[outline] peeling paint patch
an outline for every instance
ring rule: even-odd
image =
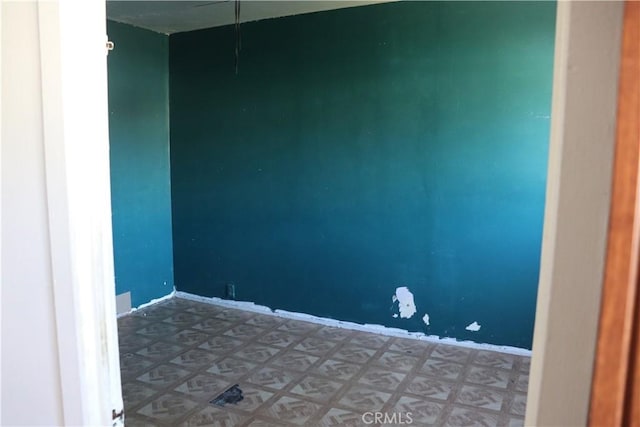
[[[398,316],[397,312],[395,315],[394,313],[392,317],[394,318],[397,318]]]
[[[392,298],[392,301],[398,301],[398,304],[401,318],[409,318],[413,316],[416,312],[416,308],[413,295],[407,287],[398,287],[395,294]]]
[[[481,326],[475,320],[472,324],[468,325],[465,329],[469,331],[473,331],[474,332],[480,330]]]
[[[424,323],[425,323],[427,327],[428,326],[430,325],[430,319],[428,314],[425,314],[422,319]]]

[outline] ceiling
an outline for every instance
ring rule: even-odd
[[[183,1],[145,1],[107,0],[107,17],[111,20],[166,34],[188,31],[231,24],[235,22],[235,0]],[[394,0],[326,1],[305,0],[293,1],[276,1],[256,0],[250,1],[242,0],[240,4],[240,22],[247,22],[265,19],[335,9],[385,2]]]

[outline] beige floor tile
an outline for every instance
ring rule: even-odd
[[[120,355],[120,363],[121,377],[123,382],[135,378],[136,374],[144,372],[147,369],[154,365],[154,362],[151,360],[139,355],[130,353],[125,353]]]
[[[332,399],[339,392],[344,384],[311,375],[305,375],[289,392],[305,399],[309,399],[325,403]]]
[[[457,380],[463,372],[465,366],[461,364],[440,359],[433,359],[429,358],[423,365],[420,370],[421,373],[431,376],[449,380]]]
[[[247,377],[246,381],[250,383],[271,389],[280,390],[285,388],[297,380],[302,374],[296,372],[290,371],[275,367],[262,367]]]
[[[313,336],[317,337],[321,339],[330,340],[338,342],[344,341],[350,338],[354,333],[354,331],[345,329],[325,326],[320,328],[313,332]]]
[[[359,372],[364,369],[363,365],[356,364],[343,361],[342,360],[328,359],[315,368],[315,371],[333,379],[338,379],[347,381],[351,379]]]
[[[204,426],[211,427],[236,427],[240,425],[249,418],[248,417],[213,406],[207,406],[187,418],[187,419],[178,425],[188,427]]]
[[[148,399],[159,393],[162,393],[146,384],[136,381],[132,381],[130,382],[124,382],[122,385],[124,405],[126,410],[136,406]]]
[[[280,326],[285,321],[282,319],[277,317],[266,315],[261,315],[259,314],[247,320],[246,319],[246,323],[251,325],[260,327],[266,329],[274,329]]]
[[[232,385],[227,379],[219,377],[206,373],[201,373],[189,379],[175,387],[174,390],[175,391],[188,395],[200,400],[205,399],[208,401],[214,398],[224,391]]]
[[[501,410],[505,395],[504,393],[483,387],[463,385],[457,397],[456,402],[462,404],[472,406],[483,409],[489,409],[497,411]]]
[[[524,418],[518,417],[509,417],[507,423],[507,427],[524,427]]]
[[[298,371],[307,372],[310,368],[319,358],[315,356],[295,350],[288,350],[280,354],[274,359],[270,361],[270,364],[284,368]]]
[[[419,396],[442,401],[447,401],[454,391],[456,386],[456,383],[448,381],[436,379],[431,377],[419,376],[415,376],[407,386],[406,391]]]
[[[515,383],[514,387],[516,391],[524,393],[527,393],[528,390],[529,376],[528,374],[519,374]]]
[[[158,422],[155,420],[147,419],[139,415],[136,414],[132,415],[127,415],[125,418],[125,427],[158,427]]]
[[[183,347],[178,345],[162,341],[158,341],[147,346],[142,348],[135,353],[139,355],[143,356],[155,362],[163,360],[167,360],[173,357],[185,349]]]
[[[271,420],[264,417],[256,417],[256,418],[251,421],[251,422],[247,424],[247,427],[282,427],[283,425],[282,421]]]
[[[349,342],[354,345],[365,347],[367,348],[378,349],[382,347],[388,342],[390,338],[386,336],[380,335],[376,335],[368,333],[356,333],[350,338]]]
[[[175,334],[181,329],[171,324],[160,322],[155,322],[141,328],[136,331],[138,335],[139,334],[150,338],[167,336]]]
[[[207,318],[200,322],[195,324],[190,327],[192,328],[206,333],[213,334],[221,334],[232,328],[234,325],[234,323],[215,318]]]
[[[435,346],[434,344],[416,340],[399,338],[394,338],[393,343],[389,346],[389,350],[401,353],[403,353],[419,357],[427,356]]]
[[[501,353],[347,330],[174,298],[118,319],[121,365],[127,426],[231,426],[235,427],[296,426],[377,426],[385,423],[364,423],[363,414],[384,411],[388,421],[411,412],[413,425],[482,426],[523,426],[530,358]],[[235,383],[242,390],[244,398],[237,403],[218,407],[208,403]]]
[[[241,310],[226,308],[217,312],[214,316],[221,319],[232,322],[246,321],[256,316],[256,313]]]
[[[472,350],[464,348],[447,345],[438,345],[431,351],[430,358],[436,358],[443,359],[450,362],[467,363],[472,355]]]
[[[202,316],[193,313],[187,312],[178,312],[162,320],[162,322],[167,323],[181,327],[188,326],[195,324],[203,320]]]
[[[139,317],[139,318],[151,321],[160,321],[175,314],[175,311],[165,307],[161,306],[154,307],[156,306],[134,311],[131,315],[133,317]]]
[[[265,333],[266,329],[247,324],[239,324],[227,330],[224,335],[244,340],[254,340],[259,336]]]
[[[357,412],[336,408],[331,408],[318,422],[318,427],[360,427],[369,426],[374,423],[369,423],[370,419],[366,416],[363,420],[363,413]]]
[[[272,331],[265,334],[258,338],[259,342],[270,345],[280,347],[286,347],[302,339],[302,337],[298,335],[293,334],[277,330],[279,331]]]
[[[213,362],[206,372],[221,376],[231,381],[235,381],[238,378],[246,374],[257,366],[256,364],[238,359],[228,357],[223,359]]]
[[[499,425],[500,419],[498,415],[464,407],[454,406],[450,414],[444,422],[444,426],[449,427],[495,427]]]
[[[334,354],[333,358],[344,360],[353,363],[363,364],[367,363],[372,359],[377,350],[365,348],[349,343],[342,345]]]
[[[469,370],[464,379],[465,382],[469,383],[506,389],[509,383],[510,377],[510,372],[502,369],[491,368],[473,365]]]
[[[417,425],[432,425],[442,418],[445,406],[444,404],[424,400],[413,397],[401,396],[390,412],[396,415],[396,420],[392,423],[385,423],[385,425],[395,424],[399,424],[404,420],[406,425],[410,419],[412,424]]]
[[[161,422],[171,424],[197,406],[197,403],[187,398],[177,394],[164,394],[137,410],[135,413],[159,420]]]
[[[308,337],[299,342],[294,348],[294,349],[315,355],[319,356],[323,356],[327,354],[333,350],[337,345],[337,343],[331,341],[313,337]]]
[[[298,425],[307,425],[307,421],[317,413],[321,407],[320,405],[307,401],[287,396],[283,396],[276,401],[266,409],[264,411],[265,414],[271,418],[276,420],[280,420]]]
[[[405,378],[406,374],[397,372],[394,372],[379,366],[369,366],[362,374],[358,381],[361,385],[370,386],[387,391],[394,392]]]
[[[474,364],[488,366],[495,368],[507,369],[511,369],[517,356],[488,351],[479,351],[476,355],[473,361]]]
[[[258,387],[253,386],[244,382],[239,385],[243,393],[243,399],[239,402],[235,404],[228,404],[227,406],[236,410],[246,412],[249,414],[261,407],[263,405],[274,395],[274,392]]]
[[[369,411],[373,412],[382,410],[385,404],[390,398],[392,394],[376,390],[360,385],[356,385],[350,387],[340,400],[339,403],[354,410],[361,411]]]
[[[199,344],[207,340],[211,336],[200,331],[189,329],[185,329],[173,335],[166,336],[160,337],[164,341],[175,343],[184,347],[188,347]]]
[[[281,352],[281,349],[261,344],[251,343],[240,349],[235,352],[235,357],[237,357],[252,361],[258,363],[264,363],[276,355]]]
[[[525,414],[526,406],[526,402],[527,398],[525,394],[519,393],[514,393],[513,400],[511,404],[510,413],[514,415],[521,416],[523,417]]]
[[[208,336],[210,337],[199,345],[199,348],[208,351],[218,354],[222,354],[227,353],[233,350],[246,344],[246,342],[238,339],[225,336]]]
[[[392,352],[390,351],[386,352],[376,359],[374,363],[383,367],[387,369],[392,370],[404,372],[408,372],[412,370],[420,362],[420,358],[405,354]]]
[[[139,335],[134,332],[128,333],[122,333],[122,331],[119,335],[119,348],[121,354],[133,353],[142,348],[148,345],[154,341],[146,336]]]
[[[178,381],[185,378],[191,374],[191,372],[175,365],[167,364],[163,364],[153,368],[141,375],[137,377],[137,380],[160,388],[166,388],[172,385]]]
[[[277,329],[282,331],[297,334],[307,334],[318,330],[322,326],[308,322],[293,320],[287,320]]]

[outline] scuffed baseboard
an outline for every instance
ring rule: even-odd
[[[171,296],[184,299],[211,304],[224,307],[233,308],[290,319],[305,321],[332,327],[375,333],[388,336],[399,337],[476,349],[499,352],[522,356],[531,356],[531,350],[515,347],[473,342],[474,341],[459,341],[454,338],[431,335],[378,325],[370,324],[361,324],[314,316],[308,314],[277,310],[250,302],[227,300],[214,297],[204,297],[176,290]]]

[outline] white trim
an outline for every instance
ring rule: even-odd
[[[252,302],[226,300],[214,297],[204,297],[176,290],[175,297],[224,307],[239,309],[282,318],[304,321],[331,327],[374,333],[387,336],[398,337],[475,349],[492,351],[521,356],[531,356],[531,350],[508,346],[504,346],[468,341],[461,341],[448,337],[440,337],[417,332],[412,332],[397,328],[392,328],[374,324],[360,324],[315,316],[307,314],[280,310],[273,310],[266,306],[258,305]]]
[[[111,218],[106,62],[104,39],[106,32],[105,4],[103,0],[80,2],[55,2],[39,0],[37,4],[40,50],[46,182],[56,327],[64,425],[122,425],[122,419],[112,421],[112,411],[118,412],[123,408],[115,315],[115,294]]]
[[[0,142],[2,139],[2,105],[3,101],[2,92],[2,55],[0,52]],[[0,46],[3,46],[2,33],[2,18],[3,2],[0,0]],[[2,273],[2,265],[4,258],[2,258],[2,240],[0,240],[0,278],[3,278]],[[0,339],[0,378],[3,378],[2,373],[2,339]],[[2,421],[2,387],[0,384],[0,424]],[[0,148],[0,186],[1,188],[2,172],[2,151]],[[0,197],[0,228],[2,225],[2,201],[3,197]],[[0,302],[0,331],[2,331],[2,305]],[[0,284],[0,294],[2,293]]]
[[[77,326],[79,322],[75,307],[78,293],[74,285],[74,271],[71,235],[69,197],[70,189],[67,182],[67,173],[62,86],[61,47],[58,14],[58,6],[54,3],[39,3],[38,8],[41,66],[43,138],[44,145],[49,235],[49,242],[51,250],[51,264],[59,363],[64,421],[71,425],[81,425],[84,418],[84,409],[86,405],[80,371],[86,368],[84,360],[80,356],[82,335]]]

